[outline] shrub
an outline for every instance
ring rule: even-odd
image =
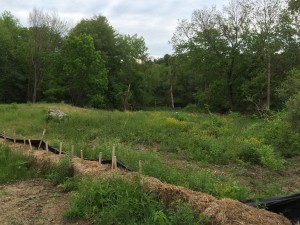
[[[248,138],[243,141],[241,149],[239,153],[239,156],[242,161],[254,164],[261,165],[265,166],[271,169],[282,169],[284,164],[282,160],[281,159],[277,159],[273,149],[270,145],[266,145],[261,142],[255,138]]]
[[[300,90],[299,92],[287,101],[286,106],[287,104],[288,120],[292,127],[296,132],[300,132]]]
[[[273,117],[269,119],[264,127],[263,126],[262,132],[266,143],[272,146],[274,146],[275,150],[283,156],[286,157],[292,157],[300,154],[300,133],[295,131],[291,126],[292,125],[288,122],[288,113],[286,112],[279,112],[281,113],[276,113]]]

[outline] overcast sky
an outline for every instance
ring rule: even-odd
[[[150,55],[158,57],[162,56],[167,53],[172,54],[172,46],[168,44],[174,32],[179,19],[190,19],[191,15],[194,10],[215,5],[219,8],[228,3],[228,0],[143,0],[26,0],[0,0],[0,13],[6,10],[11,12],[14,16],[18,18],[23,26],[28,26],[28,16],[30,11],[34,8],[41,9],[47,11],[56,11],[62,19],[66,20],[73,26],[83,18],[87,19],[97,15],[102,15],[106,17],[115,30],[122,34],[138,35],[144,37]]]

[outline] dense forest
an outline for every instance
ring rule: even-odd
[[[112,27],[107,19],[101,15],[88,19],[83,19],[71,29],[56,14],[34,9],[29,14],[29,27],[23,27],[12,13],[5,11],[0,15],[0,103],[45,102],[64,102],[79,106],[112,109],[139,109],[149,107],[186,107],[194,109],[203,109],[223,113],[231,111],[264,113],[264,111],[281,109],[287,105],[294,111],[300,104],[300,0],[291,0],[287,2],[280,0],[231,0],[221,10],[214,7],[195,10],[191,15],[187,15],[190,19],[179,20],[170,42],[175,52],[171,55],[167,54],[161,58],[155,59],[149,57],[144,39],[137,35],[120,34]]]

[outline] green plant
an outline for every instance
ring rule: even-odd
[[[25,155],[20,152],[14,151],[8,147],[0,144],[0,183],[4,183],[13,180],[24,179],[28,179],[34,177],[38,177],[43,176],[48,173],[51,168],[49,162],[45,161],[38,164],[35,158],[31,156]]]
[[[50,180],[55,184],[60,184],[67,180],[69,177],[73,176],[73,169],[70,158],[66,155],[54,166],[54,170],[53,171],[49,176]]]
[[[298,91],[295,95],[288,100],[286,104],[287,106],[287,112],[288,120],[291,125],[291,126],[296,132],[300,132],[300,91]]]
[[[202,214],[195,214],[190,205],[187,203],[180,200],[176,200],[178,201],[173,202],[171,206],[168,210],[168,212],[170,220],[170,224],[177,225],[206,225],[209,223],[209,219],[205,216]]]

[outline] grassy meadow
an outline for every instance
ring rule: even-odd
[[[49,144],[58,147],[62,141],[64,151],[71,152],[71,146],[75,145],[75,154],[80,155],[80,150],[84,151],[84,157],[94,159],[102,152],[104,159],[110,159],[112,146],[116,145],[116,157],[134,170],[138,171],[138,161],[142,159],[143,169],[143,174],[155,177],[165,182],[187,187],[193,190],[205,192],[221,198],[227,197],[239,200],[294,193],[299,191],[298,185],[290,185],[289,180],[293,179],[288,171],[293,171],[297,166],[299,150],[298,134],[291,131],[289,125],[284,121],[285,113],[276,113],[264,119],[253,116],[246,116],[233,113],[226,115],[220,115],[207,113],[180,111],[141,111],[131,112],[109,111],[79,108],[74,107],[64,104],[12,104],[8,105],[0,105],[0,132],[11,136],[16,132],[17,138],[23,138],[40,139],[43,129],[47,129],[45,137]],[[65,188],[82,186],[72,201],[72,206],[66,213],[66,217],[71,219],[96,217],[96,215],[109,214],[105,205],[109,205],[104,198],[108,193],[125,193],[121,196],[111,196],[115,199],[129,198],[129,200],[137,203],[136,207],[145,209],[139,213],[139,218],[152,218],[148,220],[135,220],[145,224],[153,222],[154,214],[157,221],[186,220],[188,216],[191,220],[205,224],[206,218],[193,218],[190,208],[180,201],[170,208],[164,208],[154,195],[146,196],[140,190],[137,183],[129,183],[120,178],[116,178],[119,185],[103,186],[95,193],[97,182],[108,183],[104,181],[83,181],[79,184],[61,179],[59,173],[57,179]],[[84,193],[90,193],[90,199],[99,198],[99,192],[104,195],[103,202],[94,202],[99,205],[97,213],[87,207],[84,212],[79,210],[86,198]],[[59,109],[66,113],[67,117],[61,121],[57,119],[49,118],[47,112],[50,108]],[[15,161],[17,165],[26,166],[26,159],[12,158],[11,162]],[[6,150],[2,146],[0,159],[7,160],[3,155]],[[128,206],[122,205],[120,213],[125,213]],[[127,196],[138,196],[137,199],[131,199]],[[85,192],[81,190],[85,188],[92,190]],[[148,202],[155,202],[153,206]],[[89,205],[92,209],[96,205]],[[23,176],[33,176],[27,174]]]

